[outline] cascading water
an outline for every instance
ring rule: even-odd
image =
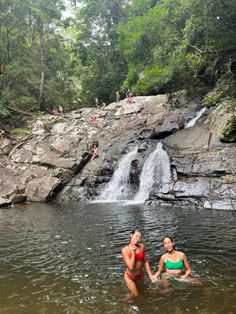
[[[196,115],[196,116],[187,123],[185,127],[186,128],[192,127],[196,122],[202,115],[205,111],[206,109],[206,107],[203,107]]]
[[[169,156],[166,152],[162,147],[162,143],[159,141],[156,148],[149,156],[145,162],[140,176],[140,186],[138,191],[134,198],[134,202],[138,202],[143,203],[148,197],[153,185],[159,183],[166,184],[171,182],[171,176]]]
[[[120,162],[118,167],[115,171],[112,177],[104,191],[102,191],[102,192],[98,199],[101,200],[113,201],[120,200],[126,200],[129,196],[130,198],[131,190],[129,179],[129,176],[131,163],[134,159],[137,153],[138,148],[136,146],[132,151],[125,155],[121,161]]]

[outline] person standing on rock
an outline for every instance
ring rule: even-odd
[[[97,97],[95,99],[95,104],[98,109],[99,106],[99,101]]]
[[[129,88],[126,93],[126,102],[130,104],[132,101],[132,93]]]
[[[116,102],[119,102],[120,100],[120,94],[119,90],[117,91],[116,92]]]
[[[97,127],[97,117],[94,113],[91,117],[93,123],[93,127]]]

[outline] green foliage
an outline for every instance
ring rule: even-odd
[[[27,111],[50,110],[54,107],[60,105],[64,107],[70,106],[76,96],[71,78],[73,74],[72,60],[70,56],[70,50],[67,45],[67,39],[59,35],[58,31],[63,25],[61,19],[61,11],[64,9],[63,0],[40,0],[36,1],[28,0],[23,1],[18,0],[0,1],[0,23],[1,31],[0,48],[1,52],[0,63],[1,67],[0,84],[0,104],[7,105]]]
[[[220,135],[220,140],[223,142],[236,142],[236,116],[234,115],[228,120],[227,124],[223,130],[221,136]]]
[[[155,2],[155,6],[148,6],[149,1],[134,1],[127,22],[119,28],[119,46],[123,52],[128,65],[128,73],[123,86],[130,86],[138,93],[155,93],[187,88],[191,94],[203,84],[212,85],[218,80],[221,75],[227,71],[227,60],[235,60],[236,56],[236,34],[234,30],[236,17],[236,6],[235,1],[229,0],[224,1],[202,0],[164,0]],[[140,72],[142,78],[140,81]],[[141,9],[145,6],[145,10]]]
[[[115,91],[119,89],[126,76],[126,65],[122,53],[119,48],[117,43],[118,39],[117,30],[118,26],[126,19],[126,13],[123,6],[126,2],[125,0],[115,0],[111,1],[105,0],[86,0],[82,9],[78,10],[76,25],[77,29],[77,38],[74,46],[74,50],[81,62],[82,66],[82,71],[78,74],[82,89],[81,88],[80,99],[88,106],[94,106],[94,98],[97,96],[100,102],[114,101],[115,95]]]
[[[235,112],[236,104],[236,98],[230,98],[232,99],[227,99],[225,102],[225,106],[229,111],[234,112]]]
[[[218,93],[217,91],[214,91],[209,94],[203,99],[202,104],[207,107],[213,106],[219,103],[222,98],[222,93]]]
[[[76,1],[82,5],[71,7],[76,15],[63,20],[61,16],[66,2],[62,0],[1,0],[0,5],[0,27],[1,31],[0,44],[0,116],[8,115],[5,105],[28,111],[47,111],[61,105],[68,110],[84,106],[94,106],[94,98],[98,97],[100,102],[115,101],[115,92],[119,89],[123,95],[129,87],[135,95],[143,95],[163,93],[171,93],[177,90],[187,89],[189,94],[193,95],[206,87],[215,87],[214,93],[204,99],[205,105],[211,105],[217,103],[226,97],[235,98],[236,56],[236,0],[90,0]]]
[[[0,118],[4,119],[9,117],[10,116],[10,112],[6,109],[8,108],[3,107],[0,102]]]
[[[16,128],[11,131],[12,135],[20,136],[24,136],[29,134],[30,133],[28,129],[26,128],[20,127],[22,128]]]
[[[234,110],[235,106],[236,86],[236,81],[230,77],[226,76],[222,76],[222,78],[218,80],[216,85],[214,89],[212,89],[210,93],[207,94],[204,98],[202,102],[204,106],[210,106],[218,104],[224,100],[224,105],[225,107],[230,109],[232,106],[232,110]]]

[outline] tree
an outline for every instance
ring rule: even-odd
[[[10,105],[17,108],[27,110],[50,110],[53,106],[60,105],[64,106],[67,102],[72,100],[74,92],[69,78],[72,72],[70,53],[67,47],[66,38],[60,35],[59,32],[63,26],[61,19],[61,13],[64,8],[63,4],[61,0],[26,0],[23,2],[19,0],[3,0],[0,4],[0,29],[1,33],[0,48],[2,52],[1,61],[0,91],[1,93],[0,105]]]
[[[119,28],[119,40],[120,48],[123,52],[128,65],[128,73],[123,85],[124,90],[128,86],[138,94],[145,94],[165,92],[178,89],[186,88],[190,90],[194,90],[203,83],[209,85],[214,84],[221,74],[226,71],[229,66],[229,62],[233,63],[235,59],[235,1],[231,0],[219,0],[215,1],[211,0],[169,0],[155,1],[150,4],[150,1],[143,1],[135,0],[132,4],[127,22]]]
[[[95,96],[107,102],[108,101],[114,100],[115,91],[119,88],[126,74],[126,65],[121,52],[118,47],[118,43],[117,26],[126,18],[126,14],[122,5],[127,1],[119,0],[108,1],[96,0],[88,1],[84,1],[84,6],[82,9],[78,9],[77,16],[78,21],[76,26],[78,31],[77,40],[75,46],[79,57],[84,68],[80,76],[82,87],[82,99],[89,105],[93,105]]]

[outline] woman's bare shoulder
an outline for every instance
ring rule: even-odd
[[[184,252],[180,251],[176,251],[177,255],[181,258],[183,258],[185,256]]]
[[[145,250],[145,245],[142,243],[140,243],[139,246],[141,250]]]
[[[126,246],[124,247],[123,247],[121,251],[122,253],[123,254],[124,254],[128,252],[128,247],[130,246]]]
[[[160,260],[164,262],[166,262],[167,258],[166,253],[165,253],[161,255]]]

